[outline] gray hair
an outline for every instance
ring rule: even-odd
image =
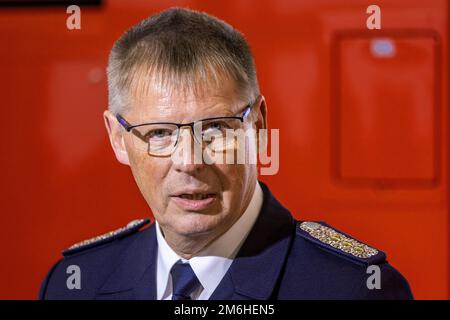
[[[254,61],[250,47],[241,33],[225,22],[207,14],[183,8],[171,8],[143,20],[124,33],[113,45],[109,58],[107,71],[109,99],[109,109],[114,113],[123,112],[130,104],[130,93],[136,91],[138,86],[144,93],[148,88],[148,82],[154,81],[170,90],[176,88],[177,92],[199,92],[206,83],[220,86],[224,79],[230,79],[234,80],[236,92],[241,99],[251,102],[255,100],[259,94],[259,89]],[[141,86],[134,85],[137,81]]]

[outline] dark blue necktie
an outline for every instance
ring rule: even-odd
[[[182,263],[179,261],[172,267],[171,272],[173,288],[172,300],[191,300],[190,295],[199,287],[200,283],[189,263]]]

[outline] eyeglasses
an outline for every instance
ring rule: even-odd
[[[224,152],[236,147],[236,140],[234,134],[235,130],[241,129],[244,122],[250,114],[253,104],[248,104],[240,114],[240,116],[216,117],[199,120],[194,122],[181,124],[177,123],[165,122],[143,123],[145,124],[132,125],[119,114],[115,115],[118,121],[127,131],[133,134],[132,138],[133,144],[136,149],[147,152],[149,155],[162,157],[171,155],[178,144],[181,128],[186,127],[190,127],[195,140],[205,148],[209,148],[215,152]]]

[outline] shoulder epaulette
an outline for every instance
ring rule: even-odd
[[[385,253],[353,238],[335,229],[323,222],[297,221],[297,234],[308,240],[313,242],[323,248],[343,256],[354,261],[369,265],[374,264],[378,264],[385,261],[386,257]]]
[[[122,238],[126,236],[134,233],[140,230],[140,229],[151,221],[148,219],[140,219],[129,222],[126,226],[109,232],[83,241],[77,243],[62,251],[62,255],[67,256],[99,245],[110,242],[116,239]]]

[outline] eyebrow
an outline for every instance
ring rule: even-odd
[[[187,122],[185,118],[183,121],[175,121],[172,119],[167,119],[161,118],[157,120],[144,120],[146,121],[141,123],[146,123],[150,124],[151,123],[174,123],[178,124],[187,123],[191,123],[199,121],[206,119],[214,118],[231,117],[238,116],[250,105],[248,104],[243,107],[243,109],[241,105],[240,108],[236,113],[232,111],[227,108],[224,110],[225,105],[219,108],[215,107],[220,104],[218,103],[210,105],[205,109],[207,110],[206,114],[201,117],[196,117],[195,119]],[[221,110],[221,113],[215,113],[215,108],[217,111]],[[212,111],[209,110],[213,109]]]
[[[155,124],[173,124],[177,125],[184,124],[192,124],[199,121],[222,118],[240,118],[244,116],[242,113],[246,111],[247,109],[252,107],[252,103],[249,103],[238,112],[228,116],[216,116],[203,118],[199,119],[189,122],[184,122],[186,123],[180,122],[159,121],[151,122],[145,122],[133,125],[134,124],[131,124],[123,117],[118,113],[116,115],[117,120],[121,123],[123,127],[125,127],[127,131],[131,130],[131,128],[138,127],[146,125]]]

